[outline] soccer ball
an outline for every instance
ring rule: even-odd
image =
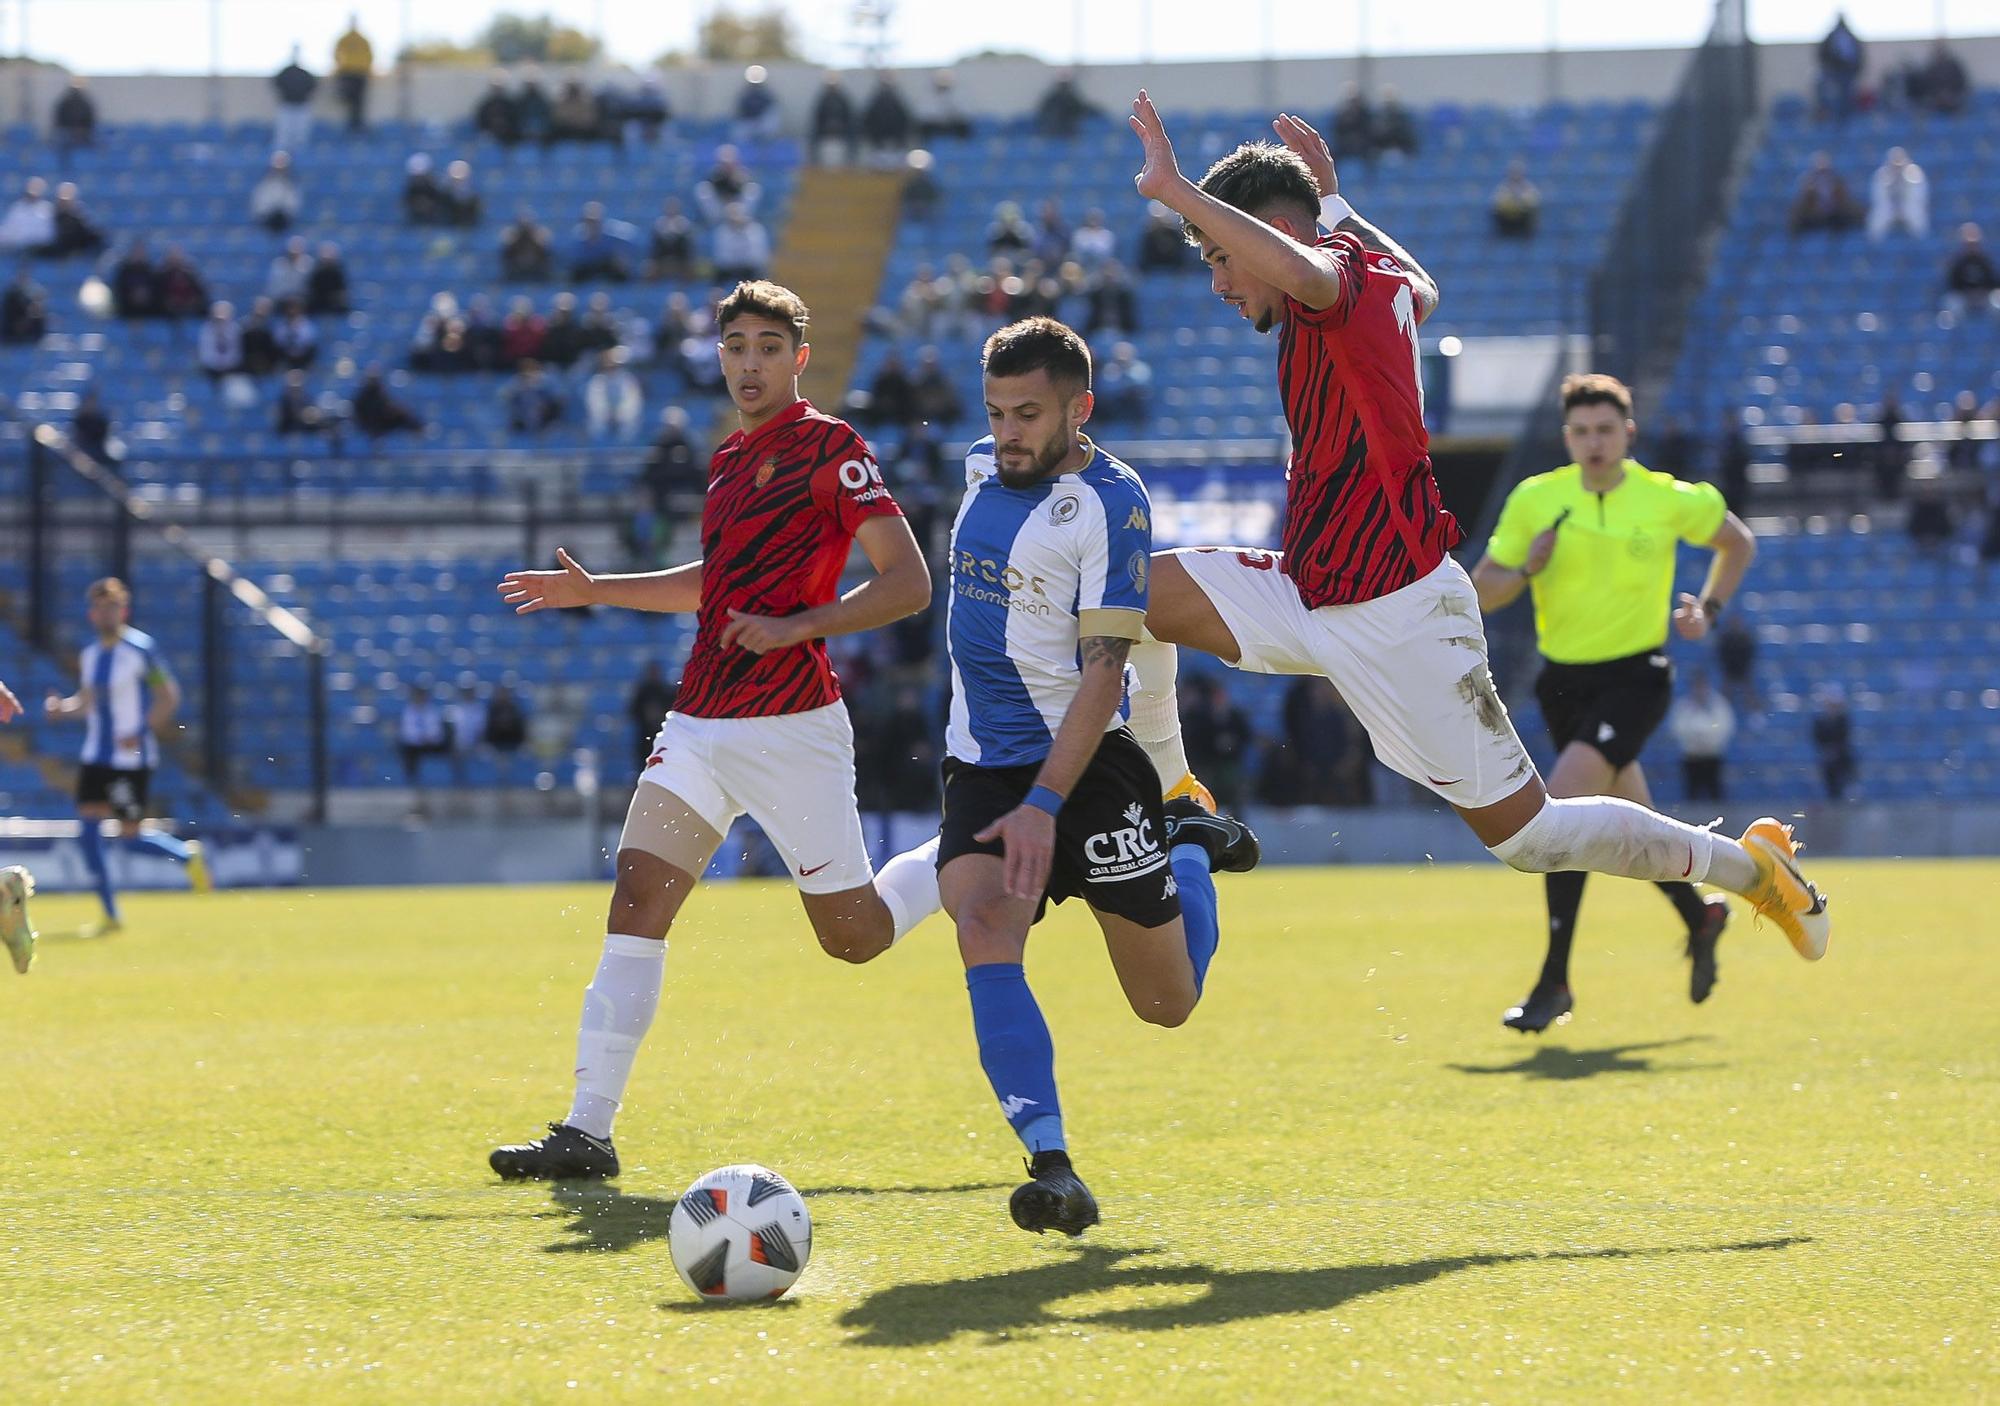
[[[677,1202],[669,1221],[669,1250],[677,1272],[689,1287],[704,1298],[749,1301],[782,1297],[804,1270],[811,1252],[811,1219],[803,1197],[779,1175],[757,1164],[738,1164],[713,1170],[695,1181]]]

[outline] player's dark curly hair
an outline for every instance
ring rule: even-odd
[[[1318,184],[1304,160],[1285,146],[1272,142],[1244,143],[1212,165],[1199,184],[1204,193],[1260,219],[1273,212],[1301,215],[1308,225],[1316,218],[1322,197]],[[1203,234],[1193,222],[1184,222],[1184,234],[1190,244],[1199,245]]]
[[[1633,400],[1629,388],[1614,376],[1602,373],[1585,373],[1566,376],[1560,387],[1561,406],[1565,414],[1579,406],[1606,405],[1616,409],[1629,419],[1633,412]]]
[[[1072,395],[1090,389],[1092,377],[1092,361],[1089,347],[1081,335],[1054,317],[1038,316],[1005,326],[990,336],[982,351],[982,365],[987,376],[1016,377],[1044,369],[1054,385]]]
[[[716,306],[715,322],[718,338],[727,333],[730,322],[739,317],[752,316],[792,326],[794,346],[805,343],[810,311],[799,295],[784,286],[766,280],[742,281]]]

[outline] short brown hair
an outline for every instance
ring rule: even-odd
[[[1323,197],[1317,182],[1302,157],[1285,146],[1272,142],[1244,143],[1214,163],[1201,180],[1200,189],[1212,197],[1259,219],[1274,207],[1283,206],[1314,221]],[[1200,228],[1184,219],[1184,234],[1190,244],[1199,245],[1203,237]]]
[[[718,338],[725,335],[731,322],[740,317],[750,316],[792,326],[794,346],[805,343],[810,314],[807,307],[798,294],[783,286],[767,280],[742,281],[718,304],[715,317]]]
[[[87,589],[86,597],[89,602],[94,603],[101,599],[108,599],[129,605],[132,593],[123,581],[115,577],[105,577],[92,582]]]
[[[987,339],[982,351],[982,368],[988,376],[1011,377],[1029,374],[1038,369],[1046,371],[1054,386],[1071,394],[1090,390],[1092,378],[1092,359],[1087,343],[1077,332],[1053,317],[1039,316],[1019,321],[999,329]]]
[[[1606,405],[1616,408],[1628,419],[1633,415],[1633,400],[1629,388],[1615,377],[1601,372],[1568,375],[1561,384],[1560,395],[1562,409],[1565,415],[1579,406]]]

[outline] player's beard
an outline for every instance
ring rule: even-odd
[[[1029,448],[1030,464],[1027,468],[1011,467],[996,454],[996,466],[1002,485],[1011,488],[1030,488],[1056,473],[1075,448],[1077,441],[1074,426],[1065,420],[1060,431],[1042,445]]]

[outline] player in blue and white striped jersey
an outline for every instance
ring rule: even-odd
[[[1098,1220],[1096,1204],[1069,1162],[1054,1076],[1050,1035],[1022,971],[1026,938],[1047,902],[1082,896],[1098,921],[1126,996],[1142,1019],[1172,1027],[1188,1019],[1219,939],[1211,870],[1254,865],[1256,840],[1239,821],[1210,815],[1190,800],[1163,807],[1159,773],[1126,727],[1126,656],[1144,630],[1151,548],[1151,509],[1143,482],[1081,433],[1092,408],[1089,349],[1075,332],[1053,319],[1036,318],[1004,328],[985,345],[985,391],[992,434],[967,455],[968,488],[952,532],[947,634],[953,690],[938,863],[941,898],[957,927],[983,1067],[1006,1116],[1031,1155],[1029,1181],[1014,1192],[1010,1212],[1023,1229],[1077,1234]]]
[[[212,886],[201,846],[161,832],[141,830],[152,772],[159,760],[158,734],[179,706],[180,690],[156,641],[129,625],[131,595],[122,580],[104,577],[87,588],[89,617],[97,638],[80,652],[80,688],[67,698],[51,693],[45,703],[50,718],[82,716],[87,724],[77,788],[81,848],[105,912],[101,931],[116,931],[120,917],[102,838],[103,821],[116,818],[132,847],[164,855],[186,865],[192,888],[204,892]]]

